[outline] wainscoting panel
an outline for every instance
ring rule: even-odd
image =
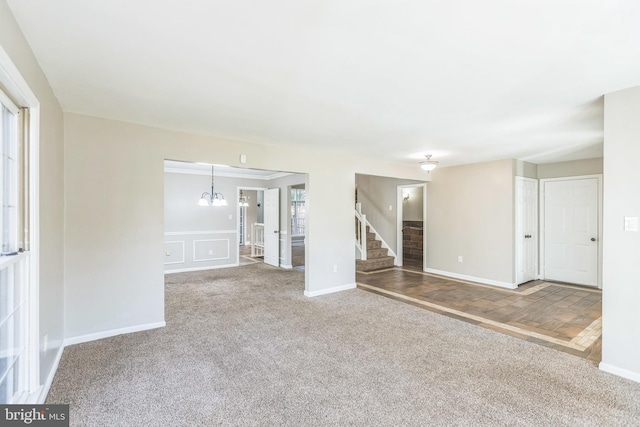
[[[230,239],[226,238],[224,239],[217,239],[195,240],[193,242],[193,261],[198,262],[224,260],[230,260]]]
[[[165,273],[172,273],[229,267],[238,265],[238,236],[236,230],[211,230],[209,231],[171,231],[165,233]]]

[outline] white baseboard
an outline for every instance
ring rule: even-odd
[[[631,371],[608,364],[604,362],[599,362],[599,369],[606,372],[640,383],[640,373]]]
[[[159,328],[166,326],[166,323],[163,321],[154,323],[138,325],[124,328],[111,330],[90,334],[64,339],[64,345],[66,346],[78,344],[115,336],[125,334]]]
[[[503,282],[482,278],[471,276],[464,275],[450,272],[438,270],[430,268],[425,268],[424,270],[425,272],[447,277],[448,277],[490,285],[511,289],[516,289],[517,285],[513,283]]]
[[[228,264],[216,266],[198,267],[178,269],[167,270],[163,273],[165,274],[169,274],[187,272],[201,271],[219,269],[224,268],[235,267],[239,266],[239,263],[234,263],[232,264]]]
[[[313,297],[333,293],[356,288],[356,284],[355,283],[351,284],[343,285],[330,288],[313,291],[309,291],[305,290],[303,294],[307,297]]]
[[[291,269],[294,267],[291,265],[287,265],[281,264],[280,267],[286,269]]]
[[[47,377],[45,382],[41,388],[40,393],[37,399],[37,404],[44,404],[49,391],[52,384],[60,362],[65,346],[64,344],[60,346],[51,369]]]

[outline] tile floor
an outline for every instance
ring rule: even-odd
[[[596,289],[548,282],[534,281],[524,284],[513,290],[442,277],[422,272],[420,266],[412,265],[401,268],[394,268],[367,273],[357,272],[357,280],[359,288],[418,306],[422,308],[542,345],[585,358],[595,363],[601,362],[601,291]]]

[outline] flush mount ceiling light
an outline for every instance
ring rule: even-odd
[[[211,181],[211,193],[206,192],[202,193],[201,198],[198,203],[199,206],[227,206],[227,202],[224,197],[221,193],[216,193],[214,190],[214,167],[212,164]]]
[[[427,160],[419,163],[422,169],[429,172],[435,169],[437,166],[439,162],[434,160],[431,160],[432,155],[430,153],[429,155],[425,155],[426,159]]]

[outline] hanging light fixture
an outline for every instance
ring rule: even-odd
[[[243,192],[244,191],[240,190],[239,205],[241,207],[245,207],[249,206],[248,201],[248,197],[243,196]]]
[[[425,155],[426,159],[427,160],[419,163],[422,169],[429,172],[435,169],[437,166],[439,162],[435,161],[436,160],[431,160],[432,155],[430,153],[429,155]]]
[[[199,206],[227,206],[227,202],[224,197],[221,193],[216,193],[214,190],[214,167],[212,164],[211,183],[211,193],[206,192],[202,193],[201,197],[198,203]]]

